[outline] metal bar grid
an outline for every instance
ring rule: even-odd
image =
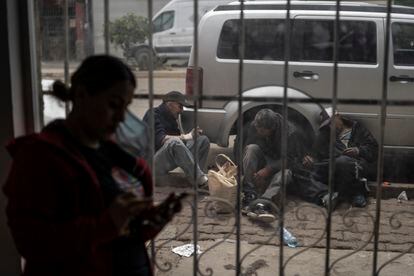
[[[334,26],[333,73],[333,93],[331,98],[293,99],[286,97],[289,85],[288,78],[289,71],[291,22],[290,13],[290,0],[287,1],[286,27],[287,25],[284,56],[284,90],[283,97],[243,97],[243,86],[245,47],[244,2],[240,2],[239,68],[238,75],[238,96],[234,97],[224,96],[204,96],[198,89],[198,70],[194,71],[195,75],[193,85],[195,92],[193,98],[196,115],[199,103],[205,100],[238,100],[238,129],[240,135],[244,130],[242,105],[243,101],[254,101],[265,102],[274,101],[283,103],[283,130],[286,126],[288,114],[288,103],[306,103],[332,104],[334,112],[339,104],[381,105],[381,111],[379,120],[380,134],[378,157],[376,207],[374,228],[373,275],[378,275],[385,264],[378,269],[378,248],[380,232],[380,220],[383,174],[383,157],[384,135],[387,110],[387,106],[414,106],[414,101],[400,100],[388,100],[388,73],[390,42],[392,1],[387,0],[386,32],[384,46],[384,67],[382,83],[383,87],[381,100],[374,100],[338,99],[338,59],[341,0],[336,0],[336,10]],[[286,163],[287,134],[283,131],[282,140],[282,168],[281,205],[279,217],[279,236],[280,244],[283,244],[284,208],[286,189],[284,170]],[[240,194],[243,188],[238,184],[238,195],[235,213],[236,219],[236,275],[243,275],[242,263],[246,256],[241,256],[240,238],[241,234],[240,210],[241,206]],[[326,220],[326,236],[325,275],[330,275],[333,266],[336,262],[331,262],[330,258],[331,226],[332,211],[330,203]],[[137,99],[148,99],[150,110],[154,104],[154,99],[162,99],[161,95],[154,95],[153,72],[153,57],[151,54],[149,65],[149,95],[133,95]],[[69,66],[68,35],[69,22],[68,9],[68,0],[65,0],[65,61],[64,66],[65,82],[68,83]],[[193,225],[194,250],[196,251],[198,240],[198,186],[194,185],[193,217],[192,221]],[[335,171],[335,164],[333,155],[335,134],[332,121],[331,125],[330,142],[329,190],[330,196],[333,190],[333,178]],[[194,58],[195,67],[198,68],[198,0],[194,0]],[[108,23],[109,19],[109,0],[105,0],[105,52],[109,53]],[[279,275],[285,275],[285,267],[283,246],[280,246],[279,265]],[[193,262],[193,276],[201,274],[199,267],[199,258],[194,253]],[[148,0],[148,17],[152,19],[152,0]],[[154,142],[154,133],[152,130],[150,140],[153,157]],[[155,259],[155,242],[152,242],[151,256]],[[152,111],[150,129],[153,130],[154,116]],[[194,127],[198,126],[198,117],[194,116]],[[238,183],[241,183],[241,170],[239,166]],[[150,32],[149,44],[152,49],[152,32]],[[238,152],[241,157],[243,149],[239,146]],[[194,154],[197,160],[197,149],[195,148]],[[152,159],[151,166],[155,167]],[[151,20],[150,29],[153,28]],[[332,201],[332,196],[328,200]]]

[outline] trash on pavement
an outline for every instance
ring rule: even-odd
[[[172,251],[177,254],[181,256],[188,257],[190,257],[194,252],[194,244],[190,243],[191,244],[187,244],[173,248]],[[197,245],[197,254],[201,254],[202,252],[199,245]]]
[[[299,244],[295,236],[294,236],[285,228],[283,228],[283,240],[284,242],[288,247],[295,248],[299,246]]]
[[[403,200],[408,201],[408,197],[406,191],[402,191],[398,196],[397,199],[400,204],[402,201]]]

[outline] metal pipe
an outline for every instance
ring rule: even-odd
[[[391,13],[392,11],[391,0],[387,0],[387,15],[385,27],[386,28],[384,46],[384,66],[382,84],[383,84],[382,97],[381,108],[380,131],[378,154],[377,175],[376,207],[376,211],[374,227],[374,243],[373,266],[373,276],[377,275],[378,257],[379,232],[381,211],[381,200],[382,190],[384,157],[383,150],[384,141],[385,125],[386,121],[388,88],[388,74],[390,39],[391,35],[390,34]]]
[[[326,240],[325,268],[325,275],[328,276],[330,275],[330,257],[331,235],[332,213],[332,196],[334,191],[333,186],[333,182],[335,178],[335,145],[336,137],[335,120],[331,120],[330,127],[329,160],[330,164],[329,169],[329,177],[328,188],[329,198],[327,223]],[[333,61],[334,65],[333,72],[333,94],[332,99],[333,117],[337,109],[338,85],[338,55],[339,45],[340,11],[340,0],[336,0],[336,12],[334,24],[334,38]]]
[[[238,155],[239,159],[237,179],[237,194],[235,218],[236,228],[236,275],[242,275],[241,264],[241,246],[240,242],[241,232],[241,201],[242,185],[241,180],[242,170],[241,166],[242,162],[241,160],[243,151],[242,147],[243,143],[244,120],[242,111],[243,91],[243,73],[244,67],[245,45],[245,33],[244,10],[244,1],[240,1],[240,10],[239,33],[239,60],[238,83],[238,132],[237,134],[239,138],[238,149]]]

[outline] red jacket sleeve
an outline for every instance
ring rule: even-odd
[[[82,166],[76,167],[76,163],[72,164],[68,158],[60,156],[46,145],[40,145],[17,152],[7,181],[4,190],[8,198],[7,213],[8,223],[18,250],[24,257],[32,259],[42,259],[52,261],[67,261],[88,256],[99,246],[117,237],[118,233],[107,211],[103,207],[99,188],[88,175],[87,170],[82,170]]]

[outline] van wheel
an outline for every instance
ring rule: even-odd
[[[233,148],[233,152],[234,160],[237,165],[240,165],[242,160],[243,159],[239,157],[239,150],[240,140],[239,135],[236,135],[236,137],[234,140]],[[243,128],[243,137],[246,138],[247,136],[248,128],[250,127],[252,120],[252,119],[244,123]]]
[[[134,56],[136,63],[138,66],[139,70],[148,70],[150,66],[150,57],[151,53],[150,49],[146,48],[140,48],[135,52]]]
[[[315,135],[310,125],[306,124],[305,123],[304,121],[290,120],[290,122],[294,124],[296,127],[298,132],[299,132],[304,136],[302,137],[307,137],[307,141],[304,141],[305,145],[305,148],[310,149],[312,148],[313,142],[315,138],[314,135]],[[238,134],[234,140],[233,148],[233,152],[234,160],[236,164],[241,165],[242,163],[242,157],[239,157],[239,152],[238,148],[240,143],[240,139]],[[249,113],[250,116],[245,119],[246,120],[243,126],[243,139],[246,139],[248,134],[248,130],[254,118],[255,112],[252,117]],[[244,145],[241,146],[244,147]]]

